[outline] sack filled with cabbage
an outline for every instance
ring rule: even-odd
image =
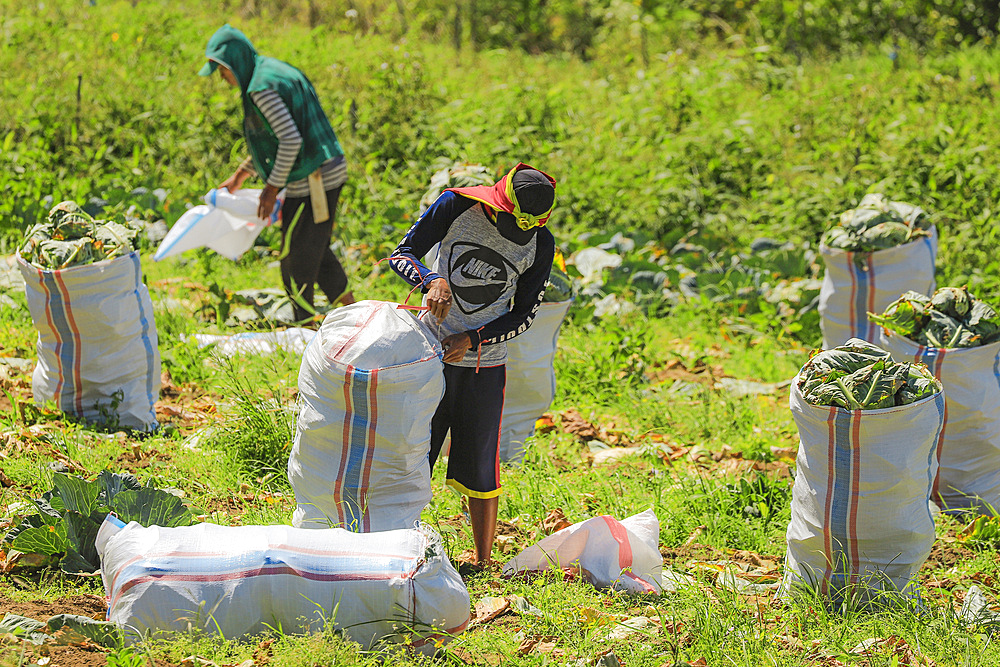
[[[20,256],[34,266],[47,270],[57,270],[84,265],[127,254],[137,249],[138,229],[130,226],[123,215],[114,220],[96,220],[84,211],[74,201],[64,201],[53,207],[49,212],[45,221],[35,225],[28,231],[20,248]]]
[[[911,404],[941,391],[942,385],[924,365],[906,362],[895,362],[887,351],[871,343],[855,338],[840,346],[816,353],[804,364],[797,377],[797,385],[805,400],[812,405],[833,406],[854,410],[870,410]]]
[[[930,297],[910,290],[888,306],[882,314],[868,313],[868,320],[926,347],[937,348],[963,348],[987,345],[1000,340],[1000,316],[993,307],[969,293],[966,287],[944,287],[937,290]]]
[[[855,252],[872,252],[899,246],[928,235],[931,222],[925,211],[917,206],[901,202],[890,201],[883,194],[869,194],[864,197],[857,207],[841,214],[838,223],[826,230],[822,238],[822,243],[831,248]]]

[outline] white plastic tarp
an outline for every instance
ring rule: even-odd
[[[806,403],[795,378],[790,394],[790,406],[800,437],[787,538],[783,591],[788,594],[801,584],[833,598],[848,593],[863,601],[879,591],[913,592],[909,584],[929,554],[935,535],[929,502],[932,482],[937,469],[936,444],[944,421],[945,399],[941,392],[911,405],[869,410],[850,410]]]
[[[300,327],[295,327],[277,331],[245,332],[229,335],[197,334],[190,335],[200,348],[215,344],[215,351],[219,356],[229,357],[241,354],[269,355],[280,349],[293,354],[302,354],[316,333],[314,330]],[[182,336],[185,341],[189,336]]]
[[[504,566],[502,575],[510,577],[518,573],[577,566],[589,575],[591,583],[597,587],[638,594],[661,592],[662,557],[659,551],[659,523],[652,508],[620,521],[606,514],[591,518],[558,531],[522,551]]]
[[[868,320],[867,312],[881,313],[902,294],[909,290],[928,295],[932,294],[936,285],[934,274],[938,239],[936,228],[932,226],[928,231],[928,236],[903,245],[874,252],[850,252],[821,245],[820,250],[826,269],[820,293],[818,310],[820,314],[824,350],[843,344],[851,338],[858,338],[877,344],[879,337],[879,327]]]
[[[363,301],[331,311],[304,353],[298,380],[299,408],[296,433],[288,465],[289,480],[295,492],[297,505],[292,524],[308,528],[339,526],[363,532],[411,528],[431,498],[429,456],[431,419],[445,391],[441,347],[429,327],[396,304],[376,301]]]
[[[549,408],[555,395],[556,379],[553,364],[560,326],[572,301],[542,303],[530,327],[523,333],[507,342],[506,385],[499,445],[499,454],[502,461],[518,463],[523,460],[526,439],[533,434],[535,421]]]
[[[223,526],[206,523],[177,528],[144,527],[134,521],[126,525],[109,514],[96,537],[102,578],[109,605],[107,619],[123,628],[130,643],[161,631],[198,631],[232,640],[276,629],[288,634],[318,631],[330,624],[367,648],[383,638],[412,633],[412,646],[432,646],[462,631],[470,620],[469,592],[443,550],[440,537],[427,527],[361,535],[341,529],[307,530],[283,526]]]
[[[896,333],[882,330],[880,345],[896,360],[924,363],[943,384],[946,403],[944,426],[938,444],[937,455],[939,466],[934,485],[934,498],[944,510],[960,510],[972,508],[989,514],[988,505],[1000,510],[1000,342],[980,347],[962,348],[926,348]]]
[[[280,192],[274,208],[268,220],[257,218],[257,208],[261,189],[242,189],[230,194],[227,189],[212,189],[204,197],[205,204],[196,206],[185,212],[171,228],[153,256],[156,261],[200,247],[206,247],[234,261],[252,247],[257,237],[265,227],[275,223],[278,219],[284,191]]]
[[[139,253],[132,252],[124,256],[60,270],[39,269],[18,256],[18,265],[24,280],[28,305],[38,336],[37,346],[38,362],[34,371],[32,386],[35,403],[41,404],[52,399],[60,410],[92,422],[121,426],[143,431],[151,431],[158,427],[154,405],[159,396],[161,371],[157,334],[150,297],[142,276]]]

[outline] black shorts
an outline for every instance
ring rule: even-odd
[[[445,394],[431,422],[431,438],[430,465],[432,470],[450,428],[451,440],[446,477],[447,484],[464,495],[476,498],[491,498],[500,495],[498,450],[507,370],[504,365],[482,368],[464,367],[445,364],[444,369],[446,384]]]

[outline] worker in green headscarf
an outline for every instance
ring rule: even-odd
[[[240,90],[244,115],[243,129],[250,155],[231,176],[218,186],[235,192],[249,176],[257,176],[266,181],[259,202],[258,214],[265,219],[269,215],[282,188],[287,192],[281,208],[282,226],[281,274],[285,290],[292,299],[295,319],[303,322],[314,316],[313,299],[314,287],[317,283],[331,303],[354,303],[346,274],[330,247],[335,210],[347,173],[344,155],[336,135],[320,104],[314,87],[301,71],[283,61],[259,55],[250,41],[242,32],[226,24],[210,38],[206,50],[207,61],[198,74],[208,77],[217,71],[226,82]]]

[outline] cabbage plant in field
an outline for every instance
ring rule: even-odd
[[[45,222],[36,224],[28,231],[20,248],[20,256],[38,268],[56,270],[83,265],[127,254],[138,248],[138,230],[130,225],[123,215],[119,220],[96,220],[83,210],[74,201],[64,201],[54,206],[49,212]]]
[[[994,308],[969,293],[966,287],[942,287],[930,297],[910,290],[888,306],[882,314],[868,313],[869,320],[926,347],[943,348],[963,348],[987,345],[1000,340],[1000,317]]]
[[[822,243],[831,248],[855,252],[872,252],[902,245],[920,237],[927,236],[931,223],[925,211],[917,206],[901,202],[890,201],[882,194],[868,194],[863,198],[858,207],[842,213],[837,223],[826,230],[822,238]]]
[[[942,385],[923,364],[893,361],[889,353],[878,346],[853,337],[843,345],[814,354],[802,368],[798,376],[797,385],[806,401],[814,405],[843,407],[851,410],[884,408],[910,404],[941,391]]]

